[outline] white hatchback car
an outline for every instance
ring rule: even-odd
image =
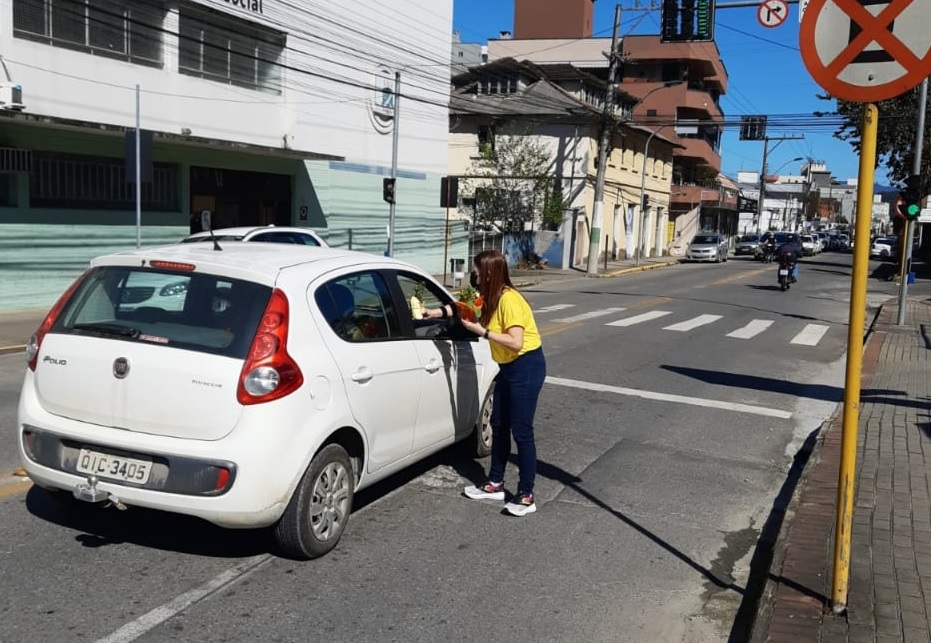
[[[420,309],[454,301],[452,296],[433,278],[415,266],[389,258],[330,248],[311,253],[299,247],[231,242],[220,245],[177,244],[98,257],[54,305],[27,347],[28,366],[18,409],[18,445],[23,466],[36,485],[94,503],[144,507],[196,516],[227,528],[273,527],[281,553],[301,560],[321,556],[334,547],[347,525],[355,492],[455,442],[469,439],[476,456],[489,454],[491,398],[497,370],[487,343],[454,322],[421,318]],[[167,287],[170,296],[127,306],[126,289],[135,283]]]
[[[182,239],[181,243],[210,242],[214,239],[219,242],[232,241],[241,241],[264,242],[302,245],[316,247],[328,247],[327,243],[315,232],[309,228],[269,226],[246,226],[217,229],[204,231],[194,233]]]

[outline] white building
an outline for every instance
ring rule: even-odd
[[[395,72],[401,73],[397,159],[395,255],[439,273],[444,269],[444,212],[440,207],[440,178],[446,173],[452,0],[397,0],[389,5],[373,0],[339,3],[245,0],[0,0],[0,256],[0,309],[47,306],[94,254],[136,246],[135,155],[123,149],[127,132],[134,139],[138,85],[140,128],[152,133],[151,149],[145,146],[140,235],[142,245],[178,240],[205,209],[212,212],[214,226],[266,224],[311,226],[332,244],[381,254],[387,248],[388,205],[382,199],[382,180],[392,170],[392,107]]]

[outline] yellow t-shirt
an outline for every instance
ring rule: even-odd
[[[524,330],[523,345],[521,349],[516,352],[493,341],[490,344],[492,357],[498,364],[504,364],[513,361],[519,356],[536,349],[542,345],[541,338],[534,319],[530,305],[516,290],[505,288],[499,301],[498,306],[487,327],[490,332],[497,333],[504,333],[509,328],[520,325]]]

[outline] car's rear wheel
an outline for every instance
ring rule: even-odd
[[[473,434],[472,450],[475,457],[482,458],[486,457],[491,454],[492,436],[491,418],[494,394],[494,384],[489,391],[482,406]]]
[[[337,444],[330,444],[323,448],[312,460],[281,518],[274,528],[276,542],[284,555],[305,560],[322,556],[335,547],[347,525],[351,513],[355,484],[351,462],[344,448]]]

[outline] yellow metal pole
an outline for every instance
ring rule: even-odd
[[[850,563],[852,515],[854,503],[858,421],[859,417],[867,277],[869,257],[869,241],[872,210],[878,119],[878,110],[875,104],[864,104],[861,123],[862,136],[858,180],[856,218],[854,234],[854,260],[850,303],[840,469],[838,482],[832,594],[832,608],[834,613],[841,614],[846,611]]]

